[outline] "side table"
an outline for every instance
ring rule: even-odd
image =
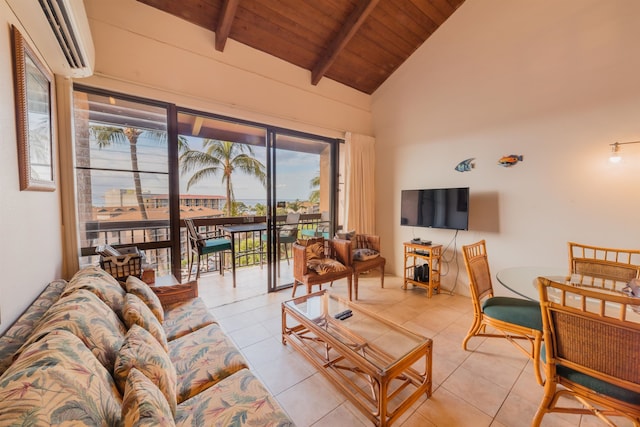
[[[403,289],[407,289],[407,285],[410,283],[415,286],[426,288],[430,299],[434,291],[438,293],[440,286],[440,262],[442,251],[442,245],[427,245],[408,242],[404,242],[404,276]],[[424,282],[413,279],[413,274],[417,266],[417,260],[424,260],[424,265],[428,270],[429,274],[428,280]]]
[[[155,292],[163,306],[182,301],[195,298],[198,296],[198,282],[195,280],[185,283],[181,283],[172,275],[163,276],[157,277],[155,283],[149,285],[151,289]]]

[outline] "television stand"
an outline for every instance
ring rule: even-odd
[[[413,285],[427,289],[429,299],[435,290],[436,294],[440,287],[440,262],[442,250],[442,245],[438,245],[418,243],[413,241],[403,243],[404,247],[404,274],[403,289],[406,290],[409,283]],[[428,268],[428,280],[424,281],[414,280],[414,275],[416,267]],[[422,264],[417,263],[422,260]]]

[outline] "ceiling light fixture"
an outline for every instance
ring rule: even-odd
[[[631,141],[629,142],[623,142],[621,143],[617,142],[610,144],[611,148],[611,152],[610,154],[609,161],[613,163],[619,163],[621,160],[621,151],[620,146],[623,145],[632,144],[636,144],[640,143],[640,141]]]

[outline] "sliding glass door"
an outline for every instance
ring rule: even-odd
[[[271,132],[270,169],[270,180],[269,205],[271,222],[269,220],[270,238],[269,244],[271,265],[276,267],[271,273],[271,290],[291,285],[293,281],[292,241],[297,238],[324,237],[328,238],[333,236],[333,222],[336,199],[335,195],[336,181],[336,141],[302,133],[278,129]],[[295,237],[291,237],[291,229],[295,229]]]
[[[136,246],[146,254],[146,262],[155,269],[158,276],[173,274],[180,282],[197,273],[225,273],[214,277],[224,288],[255,286],[261,290],[273,291],[293,284],[292,243],[298,239],[320,236],[331,238],[338,227],[338,164],[339,140],[177,107],[172,105],[76,85],[74,89],[76,198],[81,264],[97,264],[96,248],[101,245]],[[184,219],[193,220],[199,232],[221,233],[233,240],[233,252],[207,254],[198,266],[189,266],[189,245]]]

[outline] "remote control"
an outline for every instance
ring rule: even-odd
[[[338,313],[334,315],[334,318],[339,319],[340,319],[344,316],[347,315],[351,316],[352,314],[352,310],[349,309]]]
[[[338,318],[338,320],[344,320],[350,317],[352,317],[352,312],[349,312],[344,315]]]

